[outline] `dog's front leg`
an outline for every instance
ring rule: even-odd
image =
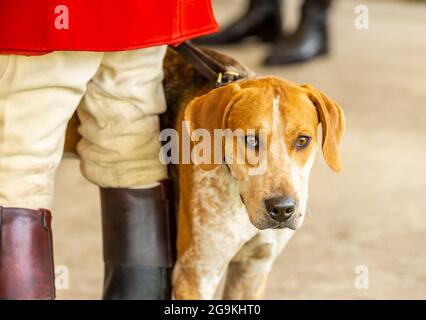
[[[244,207],[234,186],[227,180],[228,178],[217,171],[213,173],[196,171],[193,178],[187,179],[194,182],[181,191],[179,210],[178,245],[178,257],[173,276],[173,290],[175,299],[210,299],[214,298],[217,287],[230,261],[245,242],[252,238],[258,231],[250,222]]]
[[[228,271],[224,293],[224,299],[229,300],[257,300],[263,298],[266,287],[268,277],[274,262],[277,256],[290,239],[294,232],[288,228],[283,230],[270,230],[262,231],[243,246],[235,257],[229,264]]]
[[[257,232],[251,228],[246,229],[244,233],[238,232],[241,230],[236,230],[235,225],[223,221],[214,221],[214,217],[219,215],[217,212],[204,212],[207,216],[212,217],[213,222],[208,220],[204,223],[200,224],[194,222],[190,243],[189,241],[183,249],[181,241],[177,262],[175,266],[173,277],[173,295],[175,299],[197,299],[208,300],[213,299],[218,286],[223,275],[229,263],[235,254],[240,248],[252,235],[247,233],[248,229]],[[225,211],[222,213],[232,217],[234,214]],[[181,234],[179,237],[188,237]]]
[[[205,265],[206,256],[200,256],[194,259],[188,257],[193,254],[188,254],[187,257],[180,258],[175,266],[173,277],[173,298],[179,300],[212,300],[228,263],[229,259],[223,256],[217,256],[215,260],[208,258],[209,265]]]

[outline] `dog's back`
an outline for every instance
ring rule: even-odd
[[[174,50],[169,47],[164,62],[164,79],[163,84],[166,97],[168,110],[161,118],[162,128],[176,128],[176,123],[179,113],[183,112],[187,104],[192,100],[206,93],[214,88],[215,84],[202,75],[188,62]],[[238,72],[243,78],[247,78],[251,76],[252,72],[234,59],[219,52],[203,48],[202,51],[220,63],[231,71]]]

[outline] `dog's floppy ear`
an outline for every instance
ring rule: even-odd
[[[345,117],[342,109],[338,104],[323,93],[311,85],[308,84],[301,86],[307,90],[309,97],[316,107],[322,127],[322,146],[324,157],[330,168],[337,172],[341,170],[341,164],[338,147],[341,138],[345,129]]]
[[[193,100],[186,106],[184,119],[189,126],[187,129],[190,134],[195,130],[200,129],[204,129],[209,132],[211,141],[211,160],[209,164],[205,163],[199,163],[198,166],[204,170],[213,170],[217,165],[214,161],[214,153],[224,151],[217,149],[217,144],[214,144],[214,129],[225,129],[228,116],[232,106],[238,97],[237,93],[241,92],[241,87],[237,84],[233,83],[213,90],[206,94]]]

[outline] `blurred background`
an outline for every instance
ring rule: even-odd
[[[263,62],[273,49],[273,45],[251,40],[213,48],[232,56],[261,75],[274,75],[300,83],[310,83],[323,90],[343,107],[347,118],[347,131],[342,142],[341,150],[344,169],[342,173],[336,174],[329,170],[319,153],[311,177],[309,206],[311,212],[304,224],[276,262],[268,283],[266,298],[275,299],[426,299],[426,25],[426,1],[368,0],[361,1],[335,0],[329,15],[330,53],[301,64],[264,66]],[[57,266],[66,266],[69,271],[69,289],[58,291],[58,299],[99,299],[101,295],[103,272],[101,248],[101,231],[98,189],[80,176],[78,159],[64,159],[56,178],[56,197],[54,207],[54,243]],[[249,0],[213,0],[214,8],[219,24],[224,27],[238,20],[245,11]],[[286,31],[291,33],[298,25],[301,1],[286,0],[282,12]],[[369,29],[356,29],[355,23],[359,13],[355,12],[358,5],[367,6],[369,17]],[[357,267],[368,271],[368,288],[357,289]]]

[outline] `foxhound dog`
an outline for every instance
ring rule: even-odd
[[[189,64],[170,49],[164,63],[165,78],[164,85],[169,109],[162,122],[164,127],[176,129],[181,140],[186,133],[191,139],[195,131],[202,129],[214,137],[216,129],[244,132],[231,138],[234,143],[217,146],[211,139],[212,157],[219,152],[224,161],[191,161],[187,164],[180,161],[170,167],[170,174],[174,181],[177,195],[178,220],[177,259],[173,276],[173,294],[175,299],[213,299],[223,276],[227,273],[223,299],[258,299],[263,297],[268,276],[275,260],[295,232],[303,223],[307,205],[309,176],[318,146],[321,145],[325,161],[335,171],[341,171],[338,146],[345,127],[344,113],[339,105],[319,90],[310,85],[298,85],[292,82],[274,77],[257,78],[247,69],[231,58],[209,50],[204,51],[231,69],[237,69],[245,78],[216,89]],[[241,148],[245,150],[244,159],[256,158],[261,152],[265,159],[263,171],[257,175],[250,171],[257,166],[249,161],[232,161]],[[75,146],[79,139],[77,131],[78,119],[74,117],[70,122],[67,134],[66,151],[75,151]],[[320,123],[322,128],[322,143],[317,142],[317,130]],[[263,139],[258,135],[262,132]]]

